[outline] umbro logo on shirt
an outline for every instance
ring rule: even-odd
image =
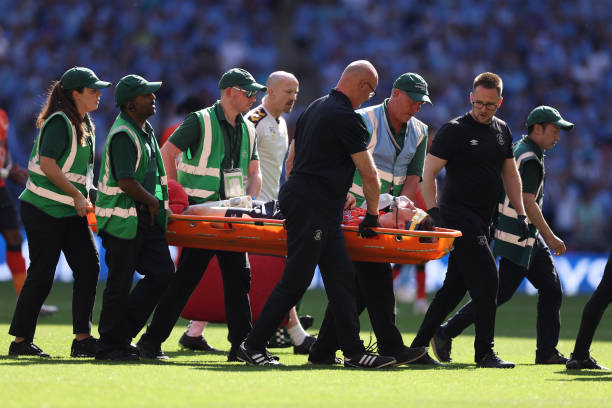
[[[474,139],[471,139],[469,143],[473,146],[477,146],[478,144],[478,140]]]

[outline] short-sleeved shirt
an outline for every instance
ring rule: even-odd
[[[534,194],[537,198],[538,191],[542,180],[544,176],[544,169],[538,160],[527,160],[522,166],[520,170],[520,174],[522,182],[522,192]],[[527,136],[522,138],[522,143],[528,144],[533,152],[537,155],[538,159],[543,160],[543,153],[539,146]]]
[[[117,132],[111,141],[109,153],[111,165],[111,170],[116,179],[135,178],[137,155],[137,149],[129,135],[125,132]],[[142,129],[125,113],[121,112],[120,114],[123,119],[133,124],[135,128],[139,131],[140,135],[145,142],[146,148],[146,152],[142,152],[150,157],[149,164],[142,184],[144,189],[151,194],[155,196],[158,177],[156,151],[154,143],[154,133],[153,129],[149,123],[145,122],[146,131]]]
[[[477,233],[488,228],[500,195],[502,167],[506,159],[513,159],[512,138],[510,130],[505,122],[495,117],[490,124],[483,124],[476,121],[467,113],[445,124],[439,129],[430,149],[430,154],[446,161],[446,178],[439,205],[446,224],[452,217],[452,223],[448,227],[459,227]]]
[[[65,120],[62,116],[56,115],[46,125],[44,128],[39,141],[39,155],[58,160],[64,155],[69,146],[70,141],[69,138],[70,133]],[[89,147],[92,152],[92,142],[91,137],[86,137],[85,140]],[[90,123],[87,115],[85,121],[87,128],[91,131]]]
[[[355,112],[348,97],[333,89],[330,94],[316,100],[302,113],[297,122],[294,139],[295,147],[294,165],[288,181],[282,186],[300,195],[315,207],[333,209],[341,213],[349,189],[352,184],[355,166],[350,155],[367,150],[368,131],[360,115]]]
[[[275,199],[278,195],[283,164],[286,154],[288,146],[288,134],[286,122],[282,116],[276,118],[266,110],[263,103],[247,113],[246,117],[255,127],[257,134],[258,153],[260,157],[260,170],[262,177],[262,185],[260,193],[257,199],[263,201],[269,201]]]
[[[240,147],[242,139],[242,130],[243,116],[239,113],[235,119],[235,126],[233,126],[227,121],[219,100],[213,106],[220,126],[225,146],[225,156],[221,163],[221,169],[225,170],[237,167],[240,159]],[[199,145],[202,134],[201,125],[196,113],[190,113],[170,137],[169,141],[186,154],[194,154]],[[258,160],[257,145],[257,141],[255,137],[251,160]],[[224,189],[224,183],[220,183],[220,196],[225,198]]]

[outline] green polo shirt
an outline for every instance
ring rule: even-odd
[[[237,114],[235,121],[235,127],[230,124],[225,117],[224,113],[219,101],[214,104],[215,113],[220,124],[225,146],[225,156],[222,161],[221,165],[221,169],[230,169],[238,166],[240,155],[240,147],[242,134],[240,125],[243,123],[243,115]],[[195,113],[190,113],[181,124],[174,132],[169,139],[175,146],[187,154],[191,154],[191,151],[197,150],[202,134],[200,123]],[[258,160],[257,143],[255,138],[251,160]]]
[[[70,131],[67,126],[66,122],[62,116],[55,116],[46,125],[41,135],[39,151],[40,156],[43,156],[58,160],[63,156],[70,143],[69,139]],[[88,145],[91,153],[92,149],[92,142],[91,137],[86,137],[85,140]],[[91,124],[87,115],[85,119],[86,126],[91,134]]]
[[[406,175],[418,175],[422,179],[427,143],[427,138],[423,137],[416,150],[412,160],[408,166],[406,171]],[[392,126],[388,111],[387,104],[389,97],[383,103],[385,116],[391,132],[396,143],[395,147],[396,151],[396,155],[400,153],[404,145],[405,136],[407,129],[407,123],[403,123],[401,129],[397,132]]]
[[[129,135],[125,132],[119,132],[113,136],[110,146],[110,157],[111,169],[116,180],[127,178],[135,178],[135,173],[137,157],[137,149]],[[158,179],[156,157],[156,151],[154,143],[154,132],[152,127],[149,122],[145,122],[146,131],[141,128],[125,113],[121,111],[120,115],[123,119],[131,123],[139,131],[140,135],[146,143],[146,147],[147,151],[141,153],[150,157],[148,168],[147,168],[143,184],[143,188],[151,194],[156,195],[156,187]]]
[[[227,120],[219,101],[217,101],[213,106],[217,118],[220,125],[225,147],[225,155],[221,163],[221,169],[224,170],[235,168],[238,166],[240,158],[240,149],[242,134],[242,123],[244,122],[242,114],[237,115],[235,121],[236,127],[232,126]],[[187,155],[189,155],[197,150],[203,132],[201,128],[199,119],[195,113],[190,113],[181,124],[173,133],[168,140]],[[252,153],[251,160],[258,160],[257,145],[257,140],[255,137]],[[220,191],[220,196],[225,198],[224,188],[224,184],[221,182]]]
[[[536,160],[529,160],[523,165],[521,170],[522,190],[525,193],[537,194],[540,183],[543,177],[543,169]],[[523,142],[529,145],[531,149],[541,161],[543,157],[543,152],[537,144],[528,137],[524,137]]]

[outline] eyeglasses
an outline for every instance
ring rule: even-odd
[[[372,92],[369,93],[368,97],[369,99],[373,98],[376,94],[376,92],[374,88],[367,82],[366,83],[371,90],[372,88]]]
[[[473,101],[472,104],[474,108],[479,109],[480,109],[484,107],[488,110],[491,111],[497,110],[499,101],[496,103],[486,103],[479,101]]]
[[[231,88],[242,92],[248,97],[246,98],[250,98],[256,95],[258,91],[254,90],[246,90],[235,86]]]

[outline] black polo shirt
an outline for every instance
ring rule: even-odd
[[[454,220],[452,227],[461,227],[467,230],[480,230],[488,227],[498,201],[501,190],[501,175],[502,167],[506,159],[513,159],[512,138],[510,130],[505,122],[495,117],[490,124],[482,124],[474,120],[470,113],[455,118],[441,127],[434,138],[430,151],[432,155],[446,160],[446,178],[439,205],[446,223],[450,217]]]
[[[352,184],[355,168],[351,155],[367,149],[368,131],[360,115],[355,112],[348,97],[335,90],[331,90],[330,94],[316,100],[302,113],[297,122],[294,139],[295,145],[294,165],[289,180],[285,185],[315,206],[342,210],[348,191]]]

